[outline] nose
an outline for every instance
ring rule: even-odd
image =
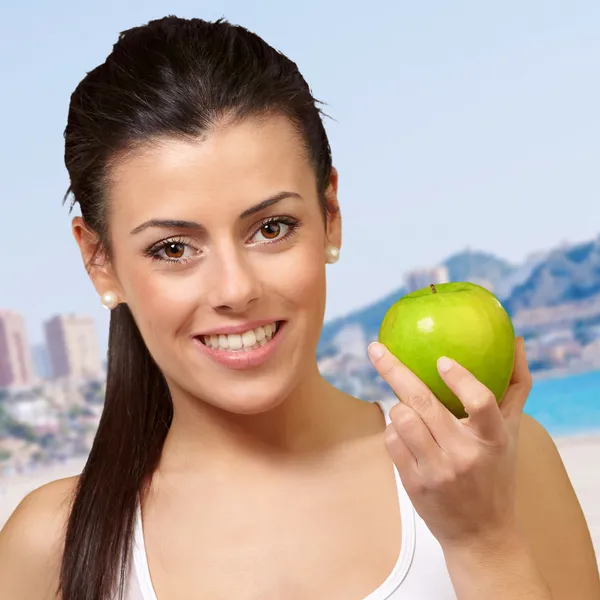
[[[216,260],[211,274],[212,281],[209,287],[209,302],[215,310],[238,313],[242,313],[260,297],[262,286],[259,273],[257,273],[251,262],[236,252],[228,252]]]

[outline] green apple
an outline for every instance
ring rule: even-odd
[[[496,400],[500,403],[509,384],[514,366],[515,338],[513,325],[509,316],[496,296],[481,286],[467,282],[455,282],[434,285],[409,293],[393,304],[387,312],[380,326],[379,339],[397,358],[420,378],[440,401],[458,418],[467,416],[462,403],[443,381],[437,370],[437,358],[446,356],[458,362],[494,393]]]

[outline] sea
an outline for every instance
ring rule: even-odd
[[[524,412],[539,421],[552,436],[600,434],[600,370],[591,372],[558,378],[541,379],[534,382],[533,386],[524,408]]]

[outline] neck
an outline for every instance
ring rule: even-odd
[[[316,367],[300,379],[297,386],[270,410],[256,414],[238,414],[218,408],[209,402],[193,397],[171,386],[174,408],[174,417],[162,454],[160,469],[164,472],[188,472],[214,468],[220,471],[263,465],[288,464],[292,461],[306,460],[312,456],[322,456],[335,449],[358,441],[364,437],[382,433],[385,428],[385,422],[379,408],[345,394],[327,382],[320,374]]]

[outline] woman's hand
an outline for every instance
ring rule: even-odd
[[[423,382],[378,342],[368,347],[372,362],[383,379],[389,384],[401,401],[390,410],[391,424],[386,428],[385,439],[386,447],[399,472],[403,484],[415,508],[444,549],[484,544],[487,548],[503,541],[517,532],[515,509],[516,449],[521,413],[532,384],[522,338],[516,338],[515,364],[510,385],[500,405],[496,401],[492,392],[456,362],[443,358],[438,361],[438,370],[446,383],[462,402],[469,417],[460,420],[440,403]]]

